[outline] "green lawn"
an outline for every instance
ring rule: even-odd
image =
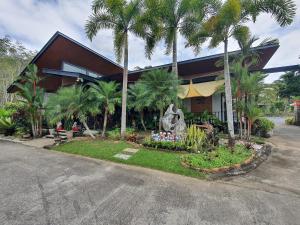
[[[204,178],[205,175],[194,170],[183,167],[180,163],[180,159],[182,155],[186,155],[185,153],[165,152],[161,151],[149,150],[142,148],[128,160],[124,160],[118,159],[113,156],[128,147],[132,147],[133,146],[125,142],[116,142],[108,140],[90,140],[88,141],[75,141],[54,147],[54,150],[64,152],[86,156],[94,158],[112,161],[127,164],[140,166],[164,171],[183,175],[188,176],[200,178]]]

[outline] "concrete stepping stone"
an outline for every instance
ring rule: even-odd
[[[131,155],[119,153],[113,156],[116,158],[123,159],[124,160],[128,160],[131,156]]]
[[[132,155],[138,152],[140,150],[138,149],[131,148],[127,148],[125,149],[121,152],[127,154]]]
[[[114,156],[115,158],[124,159],[122,160],[127,160],[133,155],[140,150],[138,149],[131,148],[127,148],[122,151],[122,152],[115,155]]]

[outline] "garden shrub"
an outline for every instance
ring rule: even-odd
[[[0,117],[0,133],[1,133],[7,136],[12,135],[15,131],[15,125],[12,120],[11,117]]]
[[[244,162],[245,160],[251,156],[252,152],[252,151],[248,149],[243,145],[236,145],[233,151],[224,146],[219,146],[215,151],[198,154],[191,154],[183,156],[182,159],[183,162],[189,164],[191,167],[196,168],[210,169],[214,168],[218,168],[232,165]]]
[[[265,137],[269,137],[268,132],[272,131],[274,129],[275,125],[272,121],[266,118],[262,117],[262,118],[257,119],[254,124],[253,128],[253,133],[258,136]]]
[[[285,124],[288,125],[295,125],[295,118],[293,117],[289,117],[285,119]]]
[[[12,135],[14,133],[15,129],[15,125],[12,119],[12,116],[14,112],[13,110],[7,110],[3,108],[1,108],[0,111],[0,133],[6,135]]]
[[[148,147],[158,149],[164,149],[176,151],[187,151],[187,148],[184,142],[182,141],[172,142],[174,141],[157,141],[153,140],[150,138],[146,138],[144,141],[143,145],[146,147]]]
[[[121,138],[121,129],[119,128],[115,128],[115,129],[108,131],[107,132],[108,137],[112,139],[115,139],[116,140]],[[126,136],[131,136],[135,134],[135,130],[132,128],[126,128]]]
[[[191,126],[187,128],[187,132],[184,142],[188,150],[195,152],[202,151],[205,143],[207,139],[207,137],[206,133],[195,125],[191,125]]]
[[[19,136],[22,136],[23,134],[30,133],[31,131],[31,124],[29,120],[28,119],[27,107],[24,103],[16,102],[5,103],[4,108],[6,110],[12,112],[11,116],[13,121],[15,125],[15,128],[17,132],[16,134]]]

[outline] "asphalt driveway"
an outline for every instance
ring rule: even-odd
[[[271,157],[256,170],[244,176],[214,181],[205,181],[151,170],[78,157],[8,142],[0,142],[0,225],[26,225],[41,224],[45,225],[100,224],[117,224],[121,225],[134,224],[140,225],[147,224],[157,225],[162,224],[201,224],[205,225],[214,224],[222,225],[253,224],[295,225],[300,224],[300,129],[296,127],[279,127],[271,141],[278,145]]]

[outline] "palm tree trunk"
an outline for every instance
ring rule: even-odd
[[[107,115],[108,117],[107,113],[108,115],[108,111],[107,107],[105,107],[104,120],[103,124],[102,137],[105,137],[106,128],[107,124]]]
[[[231,144],[234,144],[234,127],[233,118],[232,101],[232,97],[231,84],[229,67],[228,52],[228,40],[227,37],[224,41],[224,67],[225,87],[225,93],[226,105],[227,117],[227,121],[229,136],[230,140],[229,140]]]
[[[124,55],[124,62],[123,79],[122,98],[122,104],[121,123],[121,138],[124,138],[126,134],[126,116],[127,98],[127,91],[128,73],[128,33],[125,34]]]
[[[42,134],[42,121],[43,121],[42,117],[42,113],[40,110],[39,117],[39,135],[41,138]]]
[[[173,48],[173,57],[172,68],[172,72],[176,74],[178,77],[178,73],[177,58],[177,31],[174,32]]]
[[[162,121],[163,113],[163,109],[160,109],[160,113],[159,124],[159,133],[162,129]]]
[[[35,137],[35,127],[32,119],[31,123],[32,133],[34,139]]]
[[[143,126],[145,132],[147,130],[145,125],[144,122],[144,114],[143,109],[140,114],[141,122],[142,126]]]
[[[95,139],[95,136],[93,135],[85,121],[82,122],[89,135],[94,139]]]
[[[251,121],[252,120],[248,119],[248,130],[247,134],[248,132],[247,137],[248,135],[247,139],[250,140],[251,132]]]
[[[243,133],[242,117],[242,111],[240,111],[239,114],[239,131],[240,139],[242,139]]]
[[[37,134],[36,135],[36,130],[35,115],[33,111],[31,114],[31,118],[32,130],[33,138],[35,138]]]

